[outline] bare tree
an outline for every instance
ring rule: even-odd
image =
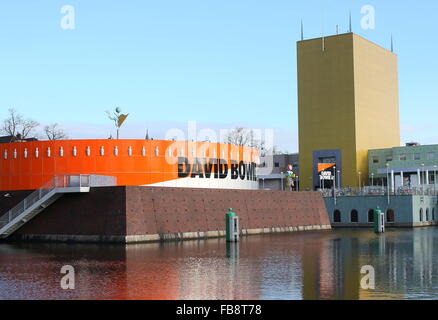
[[[27,138],[32,134],[33,134],[34,129],[36,129],[40,124],[36,121],[30,119],[28,120],[23,120],[22,124],[21,125],[21,130],[20,134],[23,140]]]
[[[10,136],[15,137],[17,134],[18,129],[22,121],[22,117],[18,114],[16,110],[12,108],[8,109],[9,114],[8,118],[4,120],[1,128],[1,132]]]
[[[250,129],[242,127],[237,127],[237,128],[230,130],[226,135],[224,141],[226,143],[232,144],[240,146],[244,146],[253,147],[255,142],[254,139],[254,133],[252,129]]]
[[[38,127],[39,123],[33,120],[29,119],[25,120],[15,109],[11,108],[9,110],[9,117],[3,121],[3,124],[0,131],[4,133],[13,137],[14,139],[18,137],[21,139],[25,139],[29,137],[33,133],[34,129]]]
[[[65,132],[65,131],[59,128],[57,123],[53,123],[55,124],[48,125],[44,127],[44,132],[48,140],[61,140],[66,139],[69,137],[68,136]]]
[[[266,142],[262,139],[257,139],[253,129],[241,127],[236,128],[231,130],[225,135],[224,142],[230,144],[234,144],[234,145],[251,147],[259,150],[261,156],[264,156],[268,154],[278,154],[279,152],[277,147],[275,146],[267,150]]]

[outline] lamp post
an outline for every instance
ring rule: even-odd
[[[297,174],[296,178],[297,188],[298,193],[300,189],[299,188],[299,177]]]
[[[282,192],[284,189],[283,174],[283,172],[281,172],[281,188]]]
[[[437,165],[435,165],[433,166],[434,170],[434,195],[436,195],[436,173]]]
[[[338,177],[337,178],[338,185],[338,189],[341,189],[340,176],[340,170],[337,170]]]
[[[420,178],[422,190],[422,195],[424,195],[424,181],[425,183],[424,174],[424,163],[420,165],[422,166],[421,173],[421,180]]]
[[[387,173],[387,198],[388,206],[390,202],[389,191],[389,163],[386,163]]]
[[[333,180],[334,178],[333,183],[333,191],[334,201],[335,207],[336,205],[336,166],[334,166],[334,175]]]
[[[374,186],[373,183],[374,173],[371,173],[371,182],[372,188]]]
[[[361,172],[360,171],[358,172],[359,176],[359,191],[360,191],[362,187],[361,184]]]

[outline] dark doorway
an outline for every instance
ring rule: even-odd
[[[341,212],[339,210],[335,210],[333,215],[334,219],[335,224],[336,223],[340,223],[341,221]]]
[[[370,209],[368,212],[368,222],[370,223],[374,223],[374,209]]]
[[[395,214],[393,210],[392,209],[388,209],[387,212],[386,217],[387,215],[387,221],[388,223],[392,223],[395,222]]]
[[[351,217],[350,221],[353,223],[358,223],[358,211],[354,209],[351,211],[351,215],[350,219]]]

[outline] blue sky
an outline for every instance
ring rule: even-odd
[[[402,141],[414,140],[424,144],[438,143],[438,134],[435,123],[438,117],[437,60],[438,1],[428,0],[412,1],[378,0],[299,1],[291,0],[205,0],[119,1],[80,0],[62,1],[50,0],[28,1],[17,0],[0,2],[0,119],[6,118],[8,107],[14,107],[21,113],[42,123],[58,122],[66,128],[72,138],[106,138],[112,128],[103,111],[119,106],[130,114],[121,137],[143,139],[146,126],[150,128],[151,135],[160,138],[168,128],[181,127],[189,120],[197,120],[200,127],[229,128],[239,125],[257,128],[273,128],[276,143],[282,150],[297,151],[296,41],[300,38],[300,20],[304,20],[305,38],[319,37],[321,33],[334,34],[338,23],[341,32],[347,32],[349,10],[353,18],[353,31],[389,49],[391,32],[394,36],[396,52],[399,56],[399,76]],[[60,11],[65,4],[75,7],[75,30],[63,30],[59,24],[63,16]],[[361,24],[363,5],[374,5],[376,23],[375,30],[362,30]]]

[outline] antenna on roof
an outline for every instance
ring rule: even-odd
[[[339,35],[339,25],[336,25],[336,34]]]
[[[303,20],[301,20],[301,41],[305,40],[304,39],[304,31],[303,24]]]
[[[352,29],[352,17],[351,12],[350,10],[349,17],[349,31],[350,33],[353,32]]]
[[[324,53],[325,49],[325,40],[324,29],[325,17],[325,13],[323,8],[322,17],[322,50]]]

